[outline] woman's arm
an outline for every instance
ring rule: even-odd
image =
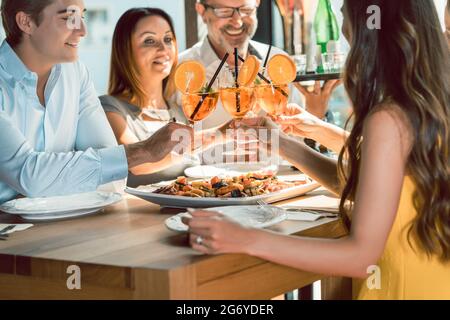
[[[370,117],[365,125],[359,183],[354,208],[352,226],[349,236],[338,240],[326,239],[315,239],[303,237],[286,236],[267,231],[244,228],[219,216],[205,211],[193,212],[193,219],[188,221],[191,234],[190,239],[192,247],[204,253],[245,253],[274,262],[310,272],[363,278],[367,276],[367,267],[376,264],[382,253],[396,215],[405,173],[406,162],[412,141],[401,133],[404,128],[397,119],[387,112],[381,110]],[[199,234],[204,238],[202,246],[195,242]]]
[[[331,150],[337,154],[339,154],[344,146],[347,139],[350,133],[339,127],[330,123],[320,120],[320,131],[317,131],[311,134],[311,138]]]
[[[284,111],[282,116],[275,117],[275,120],[281,127],[284,132],[292,135],[312,139],[338,154],[339,154],[344,145],[350,133],[337,126],[321,120],[312,114],[295,104],[289,104]]]
[[[252,128],[254,137],[259,140],[259,148],[265,147],[269,148],[271,152],[279,155],[303,172],[337,195],[341,195],[341,188],[338,176],[337,165],[337,161],[329,157],[323,155],[307,146],[304,142],[289,136],[279,129],[281,128],[269,118],[252,119],[254,122],[259,119],[259,123],[249,123],[247,119],[241,120],[243,129],[247,130]]]
[[[125,119],[119,114],[115,112],[106,112],[106,115],[109,122],[116,138],[117,142],[124,145],[131,144],[139,142],[139,141],[135,135],[128,127]]]
[[[339,180],[337,168],[337,161],[318,152],[305,145],[303,141],[296,140],[282,133],[280,136],[279,153],[281,157],[288,161],[297,168],[318,182],[326,188],[337,195],[341,195],[341,186]]]

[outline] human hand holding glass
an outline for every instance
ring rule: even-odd
[[[218,87],[215,83],[218,76],[229,55],[227,53],[223,58],[218,68],[213,76],[209,81],[207,85],[205,85],[206,75],[205,69],[199,62],[193,61],[186,61],[179,65],[175,73],[175,85],[182,93],[182,108],[185,115],[192,127],[195,122],[203,120],[215,110],[219,96]],[[196,149],[201,149],[202,143],[197,143],[197,140],[194,140],[193,152]],[[198,136],[202,137],[202,133],[201,133],[194,136]]]
[[[298,105],[294,103],[289,103],[286,107],[283,113],[273,117],[272,118],[280,127],[284,133],[296,136],[309,138],[314,139],[315,135],[320,132],[322,121],[318,118],[312,114],[308,112]]]

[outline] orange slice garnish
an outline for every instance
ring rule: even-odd
[[[177,89],[184,93],[195,93],[200,91],[204,84],[206,79],[206,73],[205,69],[201,63],[191,60],[187,60],[189,61],[182,62],[177,68],[174,75],[174,79],[175,85]]]
[[[281,85],[290,83],[294,81],[296,77],[296,66],[294,62],[287,56],[283,54],[275,54],[269,61],[267,67],[267,72],[272,82],[277,85]]]
[[[244,62],[240,68],[240,72],[238,76],[238,84],[241,86],[250,86],[254,81],[258,73],[260,67],[260,63],[258,59],[253,55],[249,55]]]

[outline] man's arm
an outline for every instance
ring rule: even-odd
[[[0,110],[0,138],[0,151],[0,180],[7,184],[17,192],[26,196],[52,196],[72,193],[94,191],[99,185],[127,177],[127,159],[124,147],[114,147],[98,149],[89,148],[84,151],[78,151],[62,153],[44,152],[36,152],[22,134],[13,124],[6,113]]]

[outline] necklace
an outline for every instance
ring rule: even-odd
[[[171,119],[170,115],[169,110],[165,109],[149,109],[145,108],[141,110],[143,115],[155,120],[164,121],[168,121]]]

